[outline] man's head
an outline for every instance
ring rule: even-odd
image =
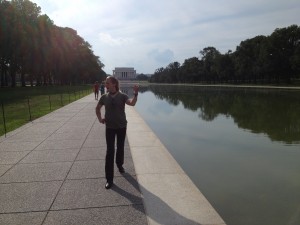
[[[106,80],[105,85],[108,92],[112,93],[118,91],[119,91],[119,83],[118,79],[112,76],[110,76],[106,78]]]

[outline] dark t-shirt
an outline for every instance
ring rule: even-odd
[[[120,92],[118,92],[114,97],[108,93],[105,94],[101,96],[98,104],[104,105],[105,107],[105,115],[106,127],[109,128],[117,129],[126,127],[127,123],[125,111],[125,104],[128,99],[129,98],[127,94]]]

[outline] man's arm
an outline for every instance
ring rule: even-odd
[[[133,89],[134,93],[134,97],[130,99],[129,98],[126,102],[126,104],[131,106],[135,106],[135,105],[137,101],[137,99],[139,87],[138,85],[134,85]]]
[[[139,94],[134,94],[134,97],[130,99],[129,98],[126,102],[126,104],[131,106],[135,106],[135,105],[137,101],[137,95]]]
[[[96,107],[96,114],[99,121],[99,122],[104,124],[105,122],[105,118],[102,118],[101,113],[101,109],[103,105],[98,102],[97,106]]]

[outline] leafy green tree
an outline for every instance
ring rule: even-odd
[[[150,78],[146,75],[144,74],[140,74],[136,76],[136,79],[138,80],[145,81],[146,81]]]
[[[196,57],[191,57],[193,58],[186,59],[183,64],[181,68],[181,75],[179,79],[179,82],[190,82],[190,83],[202,81],[204,80],[204,76],[203,69],[204,71],[203,62]]]
[[[10,65],[12,81],[12,87],[16,86],[15,80],[16,72],[20,72],[21,76],[22,85],[25,86],[25,82],[24,78],[26,67],[26,60],[30,51],[30,45],[32,34],[31,30],[36,23],[37,17],[39,16],[41,8],[36,5],[28,0],[12,0],[11,5],[14,13],[13,16],[12,25],[11,23],[13,29],[11,31],[13,41],[10,44],[11,49],[10,53]]]
[[[243,41],[237,47],[235,52],[229,51],[222,55],[215,47],[207,47],[200,51],[200,59],[194,57],[185,60],[182,66],[177,67],[174,71],[174,65],[170,64],[165,68],[161,68],[157,69],[149,82],[159,82],[163,83],[170,82],[174,83],[179,82],[203,82],[214,83],[218,82],[249,83],[267,83],[278,82],[290,83],[292,79],[300,78],[300,30],[297,25],[293,25],[286,28],[277,29],[269,36],[264,36],[260,35]]]
[[[171,63],[167,66],[166,71],[166,82],[171,83],[177,83],[178,81],[179,71],[180,67],[180,63],[178,62],[175,62]]]
[[[0,69],[1,83],[1,87],[9,85],[8,84],[8,71],[10,48],[12,27],[10,26],[12,19],[12,7],[10,3],[10,2],[4,0],[0,0],[0,52]]]
[[[12,87],[16,86],[16,76],[20,74],[21,82],[23,87],[28,80],[32,86],[35,80],[37,85],[82,83],[93,80],[95,76],[105,76],[105,72],[101,69],[105,66],[100,61],[98,56],[95,56],[89,43],[79,36],[76,31],[70,28],[62,28],[54,25],[53,21],[46,15],[40,15],[41,8],[28,0],[14,0],[10,1],[0,0],[0,64],[1,86],[6,86],[10,82]],[[7,74],[11,76],[7,80]]]
[[[215,83],[217,76],[216,59],[220,56],[220,52],[214,47],[207,47],[200,51],[200,53],[202,56],[203,66],[204,70],[205,78],[208,82],[212,82]]]
[[[225,82],[233,81],[234,79],[235,72],[234,69],[234,63],[233,58],[231,54],[231,51],[227,51],[229,52],[223,55],[221,54],[217,56],[216,61],[216,72],[217,80],[222,83]]]
[[[277,80],[284,80],[288,83],[290,83],[291,79],[295,74],[298,69],[295,67],[295,63],[294,59],[297,59],[297,48],[299,48],[300,43],[300,29],[297,25],[293,25],[286,28],[277,29],[272,33],[270,37],[271,49],[270,48],[271,53],[274,63],[273,63],[275,75]]]
[[[252,80],[255,84],[257,81],[257,77],[260,73],[261,69],[260,65],[261,63],[259,59],[260,59],[260,55],[261,47],[264,42],[267,38],[264,36],[256,36],[255,38],[249,39],[246,40],[241,42],[239,46],[237,48],[235,54],[234,52],[235,64],[235,70],[237,77],[238,81],[250,83]]]
[[[298,43],[294,51],[294,52],[293,56],[292,56],[290,61],[292,69],[294,73],[294,77],[296,78],[300,78],[300,42],[298,42]]]
[[[151,82],[164,83],[164,77],[166,73],[166,71],[163,67],[159,67],[161,68],[156,69],[153,75],[153,77],[152,75],[149,81]]]

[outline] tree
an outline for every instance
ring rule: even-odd
[[[179,82],[218,82],[251,83],[264,82],[271,83],[275,81],[278,82],[290,83],[292,79],[300,77],[300,29],[297,25],[293,25],[286,28],[277,29],[269,36],[260,35],[253,38],[244,40],[237,47],[235,52],[229,51],[222,55],[218,50],[213,47],[207,47],[200,51],[201,56],[199,60],[195,57],[185,60],[182,66],[179,65],[175,71],[173,65],[169,64],[166,68],[161,68],[157,69],[149,82],[170,82],[174,83]]]
[[[28,79],[32,86],[35,80],[37,85],[48,85],[53,83],[59,84],[82,83],[92,79],[93,76],[106,76],[102,69],[104,66],[99,59],[99,57],[94,55],[91,45],[78,35],[76,30],[69,28],[62,28],[54,25],[53,21],[46,15],[40,15],[41,8],[28,0],[14,0],[10,1],[0,0],[0,64],[1,86],[7,85],[9,81],[12,87],[16,86],[16,76],[20,74],[23,87]],[[6,79],[9,72],[10,79]]]
[[[12,21],[12,14],[11,12],[13,11],[10,2],[4,0],[0,0],[0,22],[1,20],[0,27],[0,69],[1,83],[1,87],[9,85],[8,84],[8,76],[10,48],[11,43],[12,39],[11,36],[12,28],[10,25]]]
[[[15,80],[16,72],[19,71],[22,77],[22,86],[25,86],[25,82],[24,78],[26,67],[26,60],[30,51],[30,45],[32,34],[32,29],[35,24],[38,17],[41,9],[36,4],[31,2],[28,0],[12,0],[11,4],[14,14],[13,13],[12,28],[11,32],[12,34],[12,39],[15,39],[11,43],[10,48],[11,46],[10,57],[10,69],[12,81],[12,87],[16,86]]]
[[[204,72],[206,77],[206,80],[210,82],[213,81],[215,84],[216,76],[216,59],[220,56],[220,52],[214,47],[207,47],[200,51],[201,56],[202,54],[202,59],[204,68]]]
[[[146,75],[144,74],[140,74],[136,76],[136,79],[138,80],[145,81],[146,81],[150,78]]]
[[[222,83],[225,82],[227,82],[231,80],[234,80],[234,73],[235,75],[234,67],[234,63],[233,58],[231,54],[231,51],[227,51],[229,52],[223,55],[221,54],[217,56],[216,61],[216,68],[217,80]]]
[[[274,61],[273,65],[276,73],[276,77],[278,81],[281,79],[285,80],[288,83],[290,83],[291,79],[297,71],[297,67],[295,67],[295,62],[297,62],[297,50],[300,44],[300,29],[297,25],[293,25],[286,28],[277,29],[271,34],[270,38],[271,50],[271,54]]]
[[[203,65],[203,61],[200,60],[196,57],[191,57],[193,58],[186,59],[183,64],[181,68],[181,76],[179,79],[180,82],[192,82],[190,83],[196,82],[203,81],[203,69],[204,69]]]
[[[257,76],[262,73],[261,72],[261,65],[260,56],[261,48],[265,41],[266,41],[266,37],[264,36],[256,36],[255,38],[249,39],[246,40],[241,42],[239,46],[238,46],[234,55],[235,69],[237,77],[240,81],[244,82],[248,82],[248,83],[252,81],[255,83],[257,82]]]

